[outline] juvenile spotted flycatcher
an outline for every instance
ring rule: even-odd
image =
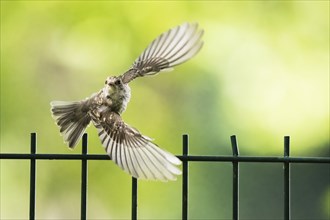
[[[60,129],[60,131],[70,148],[74,148],[77,143],[81,138],[87,126],[92,122],[97,129],[99,137],[107,153],[114,162],[122,169],[136,178],[167,181],[176,179],[176,175],[180,175],[181,171],[176,167],[182,163],[178,158],[166,151],[161,149],[148,137],[143,135],[136,129],[127,124],[122,120],[121,115],[126,109],[131,96],[131,90],[128,83],[138,77],[154,75],[160,72],[170,70],[175,66],[187,61],[198,53],[203,44],[201,39],[204,31],[199,29],[197,24],[185,23],[165,32],[156,38],[142,53],[135,61],[129,70],[119,76],[111,76],[106,79],[104,86],[100,91],[81,101],[55,101],[51,102],[51,109],[52,115]]]

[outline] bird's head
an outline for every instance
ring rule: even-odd
[[[122,82],[122,78],[119,76],[111,76],[106,79],[104,88],[103,89],[103,93],[105,98],[114,100],[121,99],[129,100],[130,96],[130,89],[128,85]]]
[[[121,78],[116,76],[112,76],[108,77],[105,81],[105,89],[108,94],[112,94],[122,90],[124,86],[123,85]]]

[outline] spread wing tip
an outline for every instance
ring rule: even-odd
[[[145,76],[154,75],[165,70],[169,70],[173,67],[183,63],[187,61],[193,57],[199,52],[203,45],[202,37],[204,33],[204,29],[199,29],[199,26],[197,22],[185,22],[183,24],[170,29],[160,35],[150,43],[147,47],[135,61],[131,69],[123,74],[123,78],[126,84],[137,77],[141,77]]]
[[[181,164],[181,161],[174,155],[160,148],[149,138],[140,134],[138,130],[134,129],[122,121],[121,117],[117,114],[113,112],[107,112],[99,119],[93,118],[93,122],[98,131],[99,137],[107,153],[110,157],[120,168],[134,177],[139,179],[169,181],[170,180],[176,180],[176,176],[181,174],[181,170],[177,166]]]

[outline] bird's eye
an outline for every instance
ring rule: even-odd
[[[120,85],[120,83],[121,83],[119,79],[115,81],[114,84],[116,85]]]
[[[107,80],[105,80],[105,84],[107,84]]]

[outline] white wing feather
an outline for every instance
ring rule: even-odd
[[[127,83],[136,78],[137,77],[152,75],[156,74],[162,71],[168,71],[173,69],[173,67],[187,61],[197,54],[203,45],[202,37],[203,33],[203,30],[198,29],[198,23],[185,23],[181,25],[171,29],[169,31],[165,32],[158,37],[148,45],[148,46],[135,61],[132,67],[127,72],[123,74],[123,82]]]
[[[98,131],[102,144],[105,148],[107,153],[110,157],[119,167],[133,176],[140,179],[157,180],[167,181],[170,180],[176,180],[176,176],[181,174],[181,171],[176,166],[181,164],[180,160],[172,154],[161,149],[148,138],[140,134],[137,130],[132,128],[123,122],[118,114],[111,112],[107,112],[100,121],[93,119],[93,122]]]

